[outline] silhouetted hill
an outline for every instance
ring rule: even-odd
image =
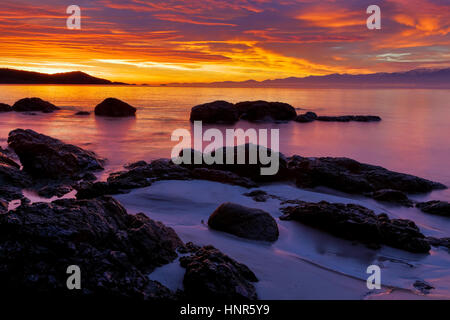
[[[108,80],[94,77],[82,72],[78,71],[63,73],[49,74],[4,68],[0,68],[0,84],[101,84],[105,85],[120,84],[125,84],[118,82],[112,82]]]
[[[353,75],[347,74],[333,74],[322,76],[310,76],[301,78],[293,77],[282,79],[268,80],[260,81],[250,80],[239,82],[230,81],[209,83],[177,83],[167,84],[171,86],[218,87],[265,87],[320,88],[359,88],[363,87],[370,88],[450,88],[450,68],[442,69],[417,69],[405,72],[362,74]]]

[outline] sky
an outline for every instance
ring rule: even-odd
[[[198,82],[260,80],[337,73],[365,73],[403,71],[419,68],[438,68],[450,66],[450,0],[319,0],[167,0],[163,1],[127,0],[70,0],[8,1],[0,0],[0,67],[4,67],[49,73],[79,70],[114,81],[142,84],[156,84],[178,82]],[[78,5],[81,9],[81,30],[69,30],[65,24],[69,15],[65,12],[69,5]],[[381,30],[369,30],[366,25],[368,6],[376,4],[381,8]]]

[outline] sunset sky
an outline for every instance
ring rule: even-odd
[[[238,81],[252,79],[259,80],[336,73],[360,73],[401,71],[424,67],[450,67],[450,0],[390,0],[380,1],[352,0],[346,1],[272,0],[168,0],[164,1],[126,0],[121,1],[107,0],[45,0],[33,1],[1,1],[0,24],[0,67],[5,67],[50,73],[80,70],[95,76],[131,83],[206,82],[231,80]],[[81,30],[68,30],[66,26],[66,8],[74,3],[82,9]],[[368,30],[366,26],[366,7],[375,3],[381,7],[381,30]]]

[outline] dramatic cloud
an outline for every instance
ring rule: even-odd
[[[450,65],[450,26],[449,22],[450,2],[443,0],[385,0],[380,2],[382,30],[368,30],[366,26],[366,9],[374,1],[364,0],[325,0],[321,1],[303,0],[120,0],[80,0],[73,2],[82,8],[81,30],[67,30],[66,25],[66,3],[56,0],[7,0],[2,2],[0,17],[0,66],[47,72],[55,72],[79,70],[114,80],[141,83],[187,82],[254,79],[259,80],[295,76],[318,75],[333,73],[362,73],[404,70],[422,67],[441,67]]]

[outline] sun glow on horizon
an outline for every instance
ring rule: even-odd
[[[250,4],[244,1],[232,0],[225,2],[212,0],[206,5],[201,1],[194,0],[189,2],[171,0],[169,4],[161,0],[150,2],[126,0],[118,4],[111,0],[101,2],[79,1],[83,17],[81,30],[68,30],[65,26],[66,13],[64,5],[56,5],[50,0],[42,0],[38,6],[25,1],[20,3],[7,0],[0,16],[0,67],[54,74],[63,72],[80,71],[113,81],[142,84],[260,80],[338,73],[361,74],[375,72],[394,72],[426,67],[441,67],[449,65],[450,28],[446,14],[450,10],[450,6],[436,0],[418,0],[414,2],[403,0],[388,0],[382,7],[382,30],[368,31],[365,25],[365,3],[356,4],[352,1],[329,2],[320,6],[312,2],[294,2],[260,1]]]

